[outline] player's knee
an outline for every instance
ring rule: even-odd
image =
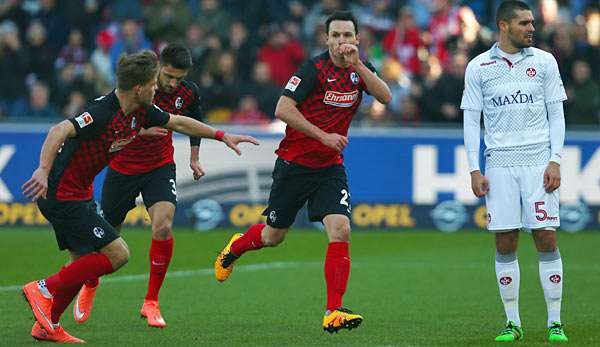
[[[129,249],[126,243],[123,241],[113,248],[112,251],[107,254],[115,271],[123,266],[128,262],[130,255]]]
[[[170,220],[168,221],[162,221],[153,225],[152,235],[153,239],[160,240],[166,240],[171,237],[172,224]]]
[[[350,238],[351,228],[349,223],[342,223],[338,225],[336,225],[335,230],[332,234],[330,241],[333,242],[348,242]]]

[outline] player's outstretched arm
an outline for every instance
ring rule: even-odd
[[[232,134],[227,134],[222,131],[217,130],[203,123],[191,118],[171,115],[168,122],[164,126],[165,128],[191,136],[216,139],[225,143],[225,144],[239,155],[241,155],[241,150],[236,146],[240,143],[245,142],[251,143],[255,145],[259,145],[259,142],[255,138],[251,136]]]
[[[46,195],[48,187],[48,176],[60,148],[68,137],[72,137],[76,135],[75,127],[70,121],[65,120],[51,128],[45,140],[41,150],[39,165],[32,175],[32,176],[22,187],[23,194],[28,198],[34,201],[41,197],[46,198]]]
[[[326,146],[337,150],[341,152],[348,143],[348,138],[342,135],[335,133],[328,133],[308,121],[297,108],[295,100],[284,95],[280,97],[275,110],[275,116],[291,127],[305,134],[310,137],[318,140]]]
[[[201,165],[199,161],[199,145],[194,145],[190,147],[190,168],[192,169],[193,175],[194,180],[198,180],[204,176],[205,172]]]
[[[380,103],[386,104],[390,102],[392,98],[391,92],[387,84],[372,71],[360,60],[358,47],[352,44],[342,44],[339,49],[342,54],[344,55],[346,62],[353,66],[356,71],[361,77],[367,87],[369,93],[377,99]]]

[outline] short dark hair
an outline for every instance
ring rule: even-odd
[[[162,66],[169,65],[177,69],[188,70],[192,65],[192,59],[191,54],[188,48],[184,45],[180,43],[172,43],[164,47],[160,54],[160,62]]]
[[[505,1],[500,4],[497,10],[496,15],[496,24],[499,28],[499,22],[501,21],[510,22],[516,15],[515,10],[527,10],[531,11],[531,8],[525,2],[521,1],[512,0],[510,1]]]
[[[138,84],[143,85],[149,82],[153,77],[154,79],[158,71],[158,60],[157,56],[153,51],[147,50],[143,50],[138,52],[129,54],[122,54],[118,60],[116,72],[117,82],[117,89],[130,90]]]
[[[359,30],[358,31],[358,26],[356,18],[353,15],[351,11],[337,11],[328,17],[325,23],[326,34],[329,34],[329,30],[331,22],[335,20],[346,21],[350,21],[354,24],[355,34],[358,34]]]

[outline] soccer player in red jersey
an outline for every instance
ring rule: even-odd
[[[158,63],[156,55],[149,50],[120,57],[117,68],[117,90],[94,100],[81,115],[64,121],[51,128],[41,150],[39,166],[28,181],[23,185],[23,193],[33,201],[37,201],[40,211],[53,224],[59,248],[70,250],[72,262],[56,273],[38,281],[33,281],[23,286],[22,290],[36,320],[31,333],[35,339],[64,343],[81,343],[86,342],[66,333],[59,323],[60,317],[85,282],[115,271],[128,262],[129,254],[127,245],[114,228],[98,214],[93,197],[93,179],[108,163],[111,157],[134,140],[142,127],[160,126],[193,136],[219,139],[237,153],[242,154],[237,146],[241,142],[259,143],[253,138],[248,136],[225,134],[191,118],[171,115],[152,104],[157,83]]]
[[[173,252],[173,237],[171,231],[177,200],[175,166],[173,155],[172,131],[157,127],[149,129],[145,135],[139,136],[129,145],[111,158],[107,174],[104,182],[101,205],[104,218],[119,231],[128,212],[135,207],[136,197],[141,193],[152,223],[152,241],[149,253],[150,270],[148,288],[140,314],[146,318],[149,326],[162,328],[166,326],[166,322],[162,316],[158,302],[158,294],[164,280]],[[153,99],[153,103],[171,114],[180,114],[201,120],[199,88],[194,83],[185,79],[192,62],[191,54],[185,46],[175,43],[166,46],[160,53],[160,66],[158,76],[158,88]],[[73,307],[74,320],[82,324],[89,318],[99,280],[92,280],[83,286]],[[190,137],[191,148],[190,163],[194,179],[199,180],[205,173],[198,162],[200,138]]]
[[[324,224],[329,240],[325,261],[325,275],[327,290],[326,312],[323,321],[323,329],[331,333],[344,329],[353,329],[362,322],[362,316],[342,307],[342,298],[345,292],[350,269],[349,246],[351,204],[342,152],[348,143],[347,133],[350,123],[361,101],[364,90],[384,104],[392,100],[389,88],[376,74],[371,64],[360,60],[358,46],[359,40],[356,20],[350,12],[335,12],[325,22],[328,51],[307,61],[294,76],[290,78],[276,107],[275,115],[287,124],[285,136],[276,152],[278,156],[273,173],[273,180],[268,205],[263,213],[267,218],[267,224],[252,225],[244,234],[235,234],[214,262],[216,279],[223,282],[230,276],[235,261],[246,251],[276,246],[282,242],[299,209],[307,202],[310,221],[320,221]]]

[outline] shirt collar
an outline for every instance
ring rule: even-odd
[[[499,47],[499,43],[497,42],[496,41],[490,50],[490,57],[492,58],[496,58],[500,59],[502,58],[501,51]],[[520,52],[523,58],[529,56],[533,56],[534,54],[533,49],[529,47],[525,48],[523,48]]]

